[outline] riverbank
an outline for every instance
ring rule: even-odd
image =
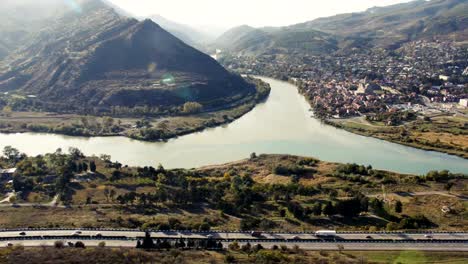
[[[303,95],[308,103],[315,112],[314,117],[322,120],[325,124],[360,135],[379,139],[423,150],[440,152],[468,159],[468,118],[464,115],[441,114],[430,116],[420,115],[415,121],[404,122],[400,125],[388,125],[384,122],[373,122],[366,120],[365,116],[346,118],[340,119],[334,118],[330,118],[325,114],[321,114],[317,115],[317,111],[320,112],[309,98],[298,88],[299,92]],[[294,85],[297,86],[294,82],[290,82]]]
[[[122,136],[145,141],[166,141],[173,138],[205,130],[206,129],[230,123],[248,113],[259,103],[265,100],[270,93],[271,88],[265,83],[258,79],[252,78],[248,80],[255,83],[257,92],[221,109],[213,109],[196,114],[186,115],[154,117],[146,117],[142,116],[141,118],[129,117],[94,116],[85,116],[73,114],[64,114],[37,112],[11,112],[0,114],[0,133],[22,133],[29,132],[58,134],[71,136],[90,137],[101,137]]]
[[[143,167],[133,167],[111,161],[108,157],[84,157],[79,150],[73,149],[72,154],[57,152],[38,157],[23,157],[20,161],[4,158],[0,158],[0,166],[7,164],[18,167],[15,186],[4,183],[5,194],[15,188],[16,194],[13,207],[8,201],[0,205],[1,215],[0,228],[43,227],[136,228],[169,230],[252,230],[294,232],[330,228],[346,231],[378,231],[411,230],[466,231],[468,226],[465,206],[467,193],[465,188],[467,181],[466,175],[443,172],[432,172],[422,176],[402,174],[374,169],[368,166],[327,162],[312,158],[287,155],[254,155],[241,161],[189,170],[147,166]],[[51,176],[56,169],[66,170],[67,176]],[[60,197],[56,205],[49,202],[52,195]],[[36,169],[45,160],[51,161],[41,170]],[[63,167],[62,160],[71,165]]]
[[[466,126],[468,119],[463,117],[456,117],[448,115],[442,115],[426,121],[422,119],[406,123],[399,126],[388,126],[374,122],[364,121],[364,117],[343,119],[327,119],[324,123],[357,134],[376,138],[412,147],[430,151],[435,151],[457,156],[468,159],[468,134]]]

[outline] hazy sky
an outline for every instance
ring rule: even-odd
[[[246,24],[253,26],[283,26],[307,21],[320,17],[335,15],[335,14],[362,11],[370,7],[377,6],[382,6],[405,2],[409,2],[411,0],[109,0],[123,9],[137,16],[147,16],[153,14],[158,14],[169,19],[177,22],[195,26],[206,25],[228,27]]]

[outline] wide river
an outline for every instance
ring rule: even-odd
[[[391,170],[406,173],[422,174],[432,170],[448,169],[453,172],[468,173],[468,161],[457,157],[435,152],[424,151],[354,134],[325,125],[311,116],[310,108],[304,97],[299,94],[295,86],[285,82],[267,78],[261,78],[272,86],[271,94],[266,101],[244,116],[230,124],[174,139],[164,143],[153,143],[134,140],[123,137],[97,137],[89,138],[64,136],[60,135],[27,133],[23,134],[0,134],[0,148],[11,145],[30,155],[34,155],[52,152],[58,148],[67,149],[71,146],[79,148],[87,155],[111,154],[113,160],[124,164],[141,166],[162,164],[168,168],[191,168],[205,165],[218,164],[246,158],[252,153],[291,154],[316,157],[326,161],[345,162],[353,162],[366,165],[370,164],[375,168]]]

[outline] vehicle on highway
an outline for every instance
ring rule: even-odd
[[[315,236],[320,237],[335,237],[336,235],[336,231],[334,230],[320,230],[315,232]]]
[[[23,231],[19,233],[19,235],[24,236],[26,235],[26,232]]]
[[[299,240],[302,239],[298,236],[294,236],[293,235],[292,240]]]
[[[80,236],[78,235],[82,234],[82,232],[78,230],[76,231],[75,231],[71,234],[74,236]]]
[[[209,239],[213,238],[213,235],[211,234],[207,235],[206,237]]]
[[[10,242],[6,242],[5,244],[7,247],[11,247],[14,245]]]
[[[257,231],[252,231],[251,234],[252,237],[261,237],[262,235],[262,233]]]
[[[94,235],[97,237],[102,237],[102,233],[99,232]]]
[[[433,238],[433,236],[431,235],[424,235],[425,238]]]
[[[369,235],[364,238],[368,239],[373,239],[373,237]]]
[[[74,247],[74,243],[70,242],[67,242],[67,245],[70,247]]]

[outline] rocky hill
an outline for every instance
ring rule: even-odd
[[[48,23],[33,34],[29,34],[27,43],[11,52],[0,63],[0,92],[13,92],[35,98],[33,103],[41,105],[48,109],[71,110],[92,108],[104,110],[117,106],[132,108],[136,106],[161,107],[177,107],[189,101],[195,101],[207,106],[238,100],[248,94],[254,93],[255,89],[240,77],[231,74],[209,56],[189,46],[166,31],[150,20],[139,21],[121,16],[103,2],[96,0],[82,0],[77,7],[65,10],[58,16],[48,17]]]

